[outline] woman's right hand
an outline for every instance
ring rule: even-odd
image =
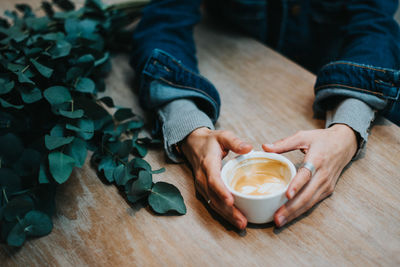
[[[210,207],[235,226],[240,229],[244,229],[247,224],[247,219],[234,205],[234,200],[232,195],[223,182],[220,175],[222,163],[222,159],[228,154],[230,150],[238,154],[246,154],[252,150],[252,146],[242,141],[231,132],[219,130],[211,130],[205,127],[202,127],[195,130],[182,141],[180,148],[191,165],[195,179],[195,185],[197,190],[208,203]]]

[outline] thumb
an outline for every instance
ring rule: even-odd
[[[240,154],[244,154],[248,153],[252,150],[252,146],[249,144],[236,137],[236,135],[229,131],[223,131],[218,135],[218,139],[219,143],[223,146],[224,149],[233,151],[235,153]]]
[[[303,132],[298,132],[298,133],[275,142],[276,143],[270,144],[263,144],[262,147],[266,152],[281,153],[287,152],[299,149],[307,149],[309,145],[308,144],[306,136],[307,135]]]

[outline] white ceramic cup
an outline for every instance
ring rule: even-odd
[[[292,162],[280,154],[257,151],[253,151],[251,152],[237,157],[228,161],[223,167],[221,172],[221,176],[225,184],[233,195],[234,197],[234,204],[246,217],[249,222],[258,224],[270,222],[273,220],[273,216],[276,210],[284,204],[286,203],[287,199],[285,193],[289,185],[296,173],[296,169]],[[243,194],[236,191],[230,185],[235,173],[236,169],[240,167],[242,162],[249,159],[253,159],[254,158],[262,158],[276,160],[285,163],[288,167],[290,171],[290,180],[284,189],[273,194],[263,195],[260,196],[248,195]]]

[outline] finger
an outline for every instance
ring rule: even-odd
[[[217,199],[214,201],[213,197],[210,203],[210,207],[223,217],[225,219],[239,229],[244,229],[247,225],[247,218],[243,215],[241,211],[237,209],[234,205],[228,206],[226,205],[222,202]]]
[[[308,143],[307,136],[306,132],[301,131],[293,135],[280,140],[272,144],[263,144],[262,147],[266,152],[281,153],[282,153],[299,149],[308,149]]]
[[[296,175],[293,179],[289,185],[287,190],[286,195],[288,199],[292,199],[303,187],[303,186],[309,182],[312,177],[312,172],[308,169],[304,167],[301,167],[298,171]],[[316,160],[316,152],[311,149],[309,153],[305,156],[303,164],[307,162],[313,164],[316,172],[320,168],[321,164],[320,160]]]
[[[238,154],[244,154],[248,153],[252,150],[252,146],[249,144],[236,137],[236,135],[229,131],[223,131],[217,136],[219,143],[223,146],[223,150],[227,149],[232,151]]]
[[[207,180],[208,191],[213,191],[218,198],[223,201],[225,205],[232,206],[234,201],[233,196],[223,182],[220,175],[221,165],[221,159],[211,157],[205,159],[202,163],[202,168]]]
[[[290,200],[280,208],[277,211],[274,216],[275,223],[280,227],[292,220],[301,214],[309,208],[307,205],[313,197],[319,190],[326,181],[326,179],[320,179],[323,177],[319,177],[320,172],[317,171],[315,175],[310,182],[306,184],[300,192],[294,198]]]
[[[293,198],[303,187],[306,184],[310,181],[311,177],[311,173],[308,169],[302,168],[300,168],[295,176],[289,185],[286,195],[289,200]]]

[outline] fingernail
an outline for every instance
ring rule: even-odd
[[[286,224],[287,221],[285,217],[283,216],[279,216],[278,219],[278,226],[281,227]]]
[[[295,194],[295,190],[293,189],[292,188],[289,192],[289,198],[292,199],[293,198]]]
[[[242,142],[239,147],[240,150],[246,148],[244,147],[248,146],[248,144],[244,142]]]
[[[274,144],[265,144],[265,146],[270,147],[270,148],[274,147]]]

